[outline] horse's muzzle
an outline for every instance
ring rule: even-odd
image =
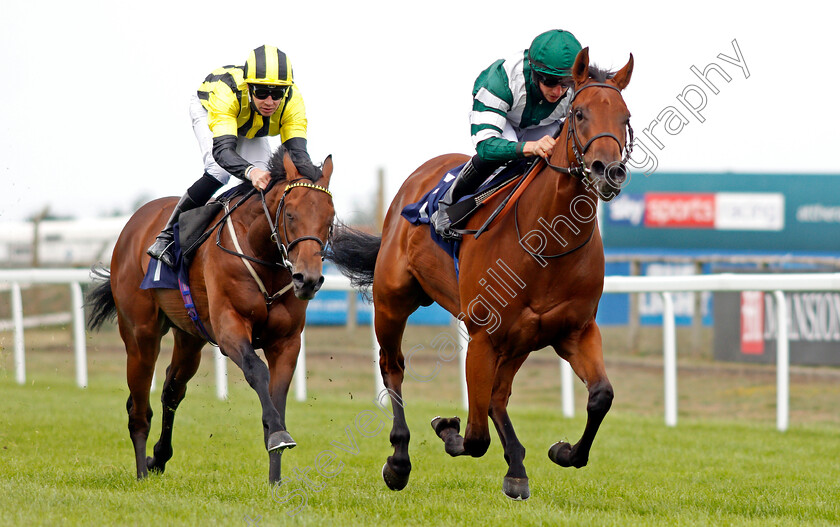
[[[603,201],[608,202],[617,196],[625,185],[629,174],[624,162],[615,161],[605,165],[602,161],[596,160],[590,167],[592,180],[594,189]]]
[[[320,274],[316,275],[306,275],[308,274],[297,272],[299,273],[293,273],[292,280],[294,288],[294,292],[297,297],[302,300],[311,300],[322,286],[324,281],[324,276]]]

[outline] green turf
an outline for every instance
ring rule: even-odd
[[[502,496],[501,483],[506,467],[496,434],[484,458],[449,458],[427,422],[436,414],[466,416],[449,402],[437,405],[427,400],[407,401],[413,469],[408,487],[399,493],[387,490],[380,476],[381,467],[389,453],[388,424],[376,429],[381,412],[373,402],[373,392],[338,395],[327,390],[312,390],[307,403],[289,402],[288,426],[299,446],[283,455],[284,485],[272,491],[268,481],[257,397],[244,382],[233,382],[229,402],[216,401],[211,378],[198,377],[190,387],[175,424],[174,455],[164,474],[136,482],[125,411],[125,383],[113,374],[92,377],[89,389],[79,390],[68,375],[43,373],[21,387],[7,370],[0,378],[0,525],[522,525],[840,525],[840,426],[821,424],[796,425],[782,434],[766,423],[681,419],[678,428],[665,428],[660,417],[643,417],[617,408],[608,416],[595,443],[588,467],[579,470],[559,468],[546,458],[548,447],[559,439],[578,439],[585,417],[564,419],[557,408],[530,406],[511,408],[511,418],[528,453],[526,461],[533,498],[517,503]],[[159,391],[153,394],[155,415],[148,452],[160,431]],[[369,417],[368,438],[357,428],[357,418]]]

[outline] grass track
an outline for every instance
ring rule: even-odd
[[[434,403],[427,398],[407,399],[413,470],[408,487],[400,493],[389,491],[380,478],[381,465],[389,454],[388,425],[365,438],[354,425],[361,412],[378,412],[371,394],[357,390],[352,398],[327,388],[312,389],[307,403],[290,402],[287,421],[299,446],[283,455],[283,472],[287,482],[272,495],[267,479],[267,457],[263,449],[257,398],[244,382],[232,382],[229,402],[215,400],[212,381],[200,371],[179,411],[174,436],[175,455],[164,474],[137,483],[126,425],[124,380],[110,371],[92,375],[89,388],[80,391],[65,372],[40,372],[25,386],[17,386],[10,371],[0,373],[0,525],[498,525],[509,522],[518,525],[840,525],[840,424],[814,423],[794,426],[782,435],[766,422],[681,418],[678,428],[664,428],[661,416],[644,416],[616,407],[607,417],[593,449],[589,466],[579,470],[558,468],[545,456],[549,445],[560,439],[578,439],[585,418],[562,419],[559,408],[530,404],[511,406],[511,416],[526,450],[532,498],[524,503],[512,502],[501,495],[501,482],[506,468],[496,434],[484,458],[449,458],[427,423],[435,415],[462,414],[452,402]],[[330,469],[340,471],[329,479],[314,470],[319,454],[329,450],[336,455]],[[160,405],[156,402],[149,452],[159,433]],[[299,475],[307,470],[315,490],[308,489]],[[338,444],[351,445],[354,438],[357,454],[342,451]]]

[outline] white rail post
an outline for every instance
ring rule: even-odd
[[[560,359],[561,381],[562,403],[562,408],[563,416],[569,418],[574,417],[574,393],[573,389],[574,375],[572,368],[566,360]]]
[[[73,312],[74,344],[76,372],[76,377],[77,385],[81,388],[86,388],[88,384],[88,380],[86,358],[86,348],[84,324],[84,304],[81,286],[77,281],[70,284],[72,296]]]
[[[466,326],[462,320],[458,320],[457,323],[456,328],[458,335],[458,343],[460,351],[459,355],[460,375],[462,398],[462,406],[465,410],[469,410],[469,402],[468,387],[466,377],[466,363],[469,340],[470,340]]]
[[[663,353],[664,375],[664,388],[665,422],[666,426],[674,427],[677,423],[677,381],[675,316],[672,292],[662,292],[663,304]]]
[[[24,384],[26,380],[25,365],[23,319],[21,290],[18,282],[11,282],[11,293],[12,313],[15,330],[14,335],[14,358],[16,377],[17,384]]]
[[[305,328],[301,333],[301,339],[300,350],[294,375],[295,385],[295,396],[297,401],[301,402],[305,401],[307,396],[306,375],[306,357],[305,334]]]
[[[213,351],[215,360],[216,391],[218,399],[222,400],[226,400],[228,396],[227,367],[226,358],[221,352],[219,348],[214,347]]]
[[[783,291],[778,290],[773,292],[776,303],[777,325],[777,429],[780,431],[787,431],[789,422],[789,342],[787,320],[787,307]]]
[[[371,329],[372,347],[373,365],[375,389],[375,397],[379,397],[385,390],[385,387],[379,364],[379,348],[375,328],[375,323],[374,321],[375,313],[372,312],[371,317],[371,323],[370,325]]]

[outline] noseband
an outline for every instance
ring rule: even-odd
[[[627,125],[629,140],[625,148],[617,137],[610,133],[600,133],[591,138],[583,145],[579,138],[573,114],[574,110],[573,104],[576,98],[584,89],[596,87],[608,88],[621,92],[618,88],[612,85],[604,83],[592,83],[582,86],[579,90],[574,92],[569,105],[569,109],[566,120],[568,124],[566,145],[572,139],[572,149],[577,165],[568,168],[552,165],[546,157],[545,160],[547,166],[557,171],[582,179],[590,174],[591,169],[586,166],[584,156],[594,141],[603,137],[610,137],[618,143],[620,152],[623,148],[625,152],[621,164],[626,164],[630,157],[633,148],[634,136],[632,128],[628,121]]]

